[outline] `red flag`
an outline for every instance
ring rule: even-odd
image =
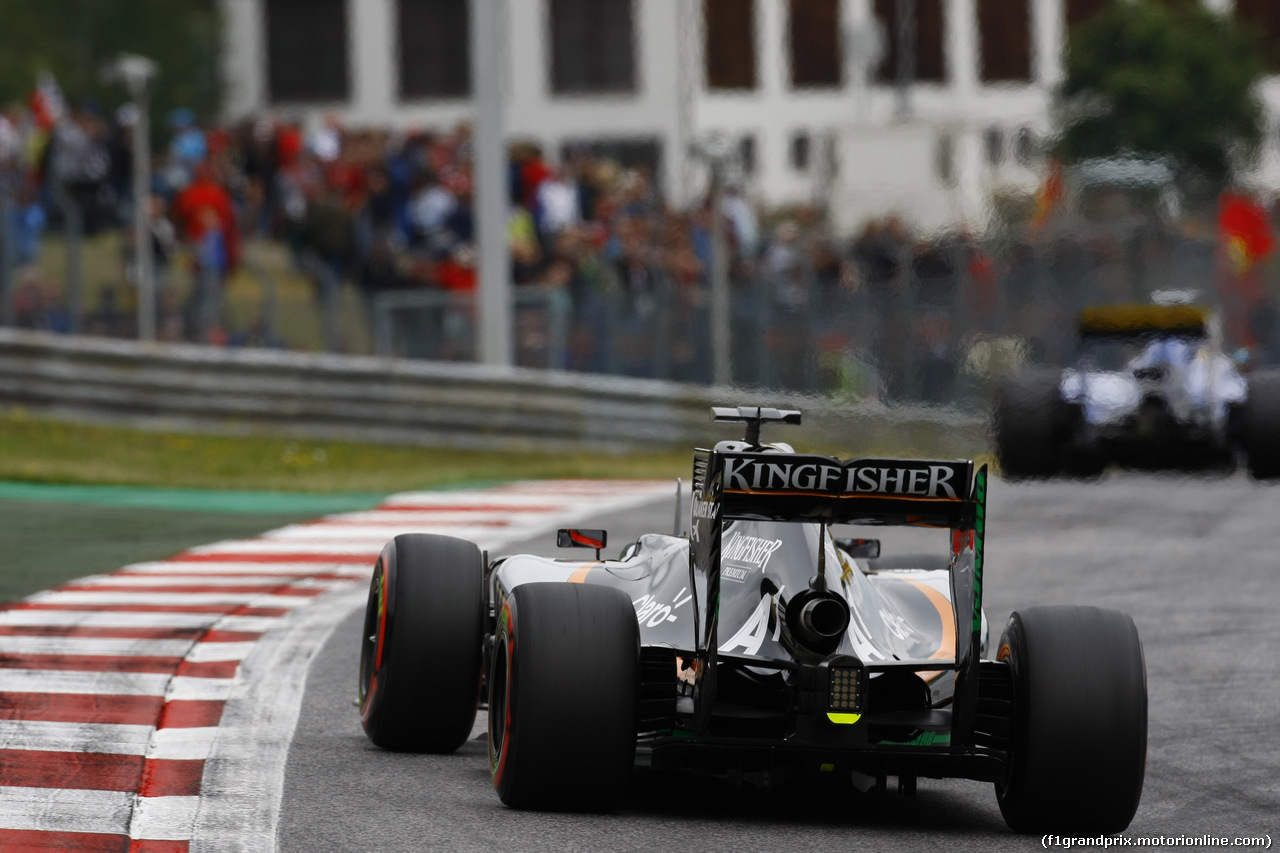
[[[1036,205],[1033,222],[1037,228],[1043,227],[1061,202],[1065,194],[1062,165],[1058,160],[1054,159],[1050,163],[1048,173],[1044,182],[1037,192],[1035,199]]]
[[[1259,261],[1271,254],[1276,249],[1276,241],[1272,231],[1268,213],[1264,207],[1248,197],[1232,193],[1224,193],[1221,198],[1218,224],[1220,239],[1226,249],[1235,273],[1242,274],[1248,271]]]
[[[53,129],[66,113],[66,102],[53,74],[49,72],[42,72],[38,75],[36,87],[31,94],[29,101],[37,126],[42,130],[47,132]]]

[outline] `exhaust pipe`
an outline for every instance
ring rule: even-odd
[[[809,637],[821,640],[826,640],[842,635],[847,628],[850,620],[848,608],[843,600],[833,595],[812,598],[804,603],[800,610],[799,620],[803,629],[801,639]]]
[[[847,604],[843,598],[833,592],[809,589],[800,593],[788,603],[786,611],[786,623],[792,637],[808,649],[819,654],[830,654],[838,645],[850,622],[850,614]]]

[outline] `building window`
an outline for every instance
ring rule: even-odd
[[[1273,0],[1235,0],[1235,16],[1250,26],[1257,33],[1262,54],[1270,71],[1280,71],[1280,5]]]
[[[752,90],[757,87],[755,19],[755,0],[703,0],[704,28],[704,57],[707,89]]]
[[[633,6],[632,0],[550,0],[552,62],[551,73],[552,91],[561,95],[635,92],[635,60]]]
[[[1109,0],[1065,0],[1065,13],[1067,32],[1066,48],[1069,53],[1071,47],[1071,32],[1077,27],[1092,19],[1106,8]]]
[[[350,79],[348,65],[347,0],[265,0],[268,93],[271,102],[321,102],[344,101],[350,97]]]
[[[841,85],[843,76],[841,48],[840,0],[790,0],[788,35],[792,86],[797,88],[810,87],[837,87]]]
[[[1110,0],[1065,0],[1066,23],[1068,30],[1088,21],[1104,10]]]
[[[914,66],[913,81],[943,82],[945,78],[944,25],[942,0],[913,0],[915,25],[909,30],[914,39]],[[898,0],[874,0],[874,14],[883,26],[886,39],[884,55],[876,76],[878,82],[891,84],[897,82],[898,72],[899,42]]]
[[[979,0],[977,7],[981,63],[980,77],[983,82],[1030,82],[1032,73],[1030,44],[1031,34],[1029,0]]]
[[[468,0],[397,0],[399,44],[399,90],[401,99],[464,98],[470,95],[470,45]]]
[[[799,172],[809,171],[811,160],[811,137],[807,131],[798,131],[792,134],[789,145],[789,158],[792,169]]]

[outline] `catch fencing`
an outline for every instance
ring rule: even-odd
[[[823,397],[841,404],[873,399],[984,410],[1000,377],[1027,364],[1064,365],[1074,357],[1078,313],[1090,305],[1149,301],[1159,291],[1176,290],[1222,310],[1226,347],[1248,345],[1259,364],[1280,359],[1280,330],[1264,269],[1256,271],[1257,284],[1222,274],[1214,243],[1149,226],[1040,236],[1035,241],[992,238],[979,242],[957,236],[922,242],[882,237],[859,240],[841,252],[798,248],[781,261],[767,252],[758,262],[737,264],[731,280],[731,372],[734,385]],[[591,287],[576,281],[560,286],[520,286],[515,289],[514,349],[517,365],[705,384],[712,380],[710,297],[704,280],[678,281],[658,265],[620,270],[607,268]],[[475,359],[476,321],[472,294],[399,290],[374,299],[374,337],[379,355],[461,362]]]

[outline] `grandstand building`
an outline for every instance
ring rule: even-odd
[[[812,203],[829,206],[839,231],[853,231],[864,218],[896,212],[926,229],[965,220],[975,226],[996,195],[1033,191],[1044,176],[1039,143],[1050,129],[1051,92],[1060,80],[1071,27],[1099,11],[1106,0],[656,0],[505,0],[506,128],[511,137],[538,141],[553,158],[574,144],[610,152],[621,161],[651,164],[665,196],[680,205],[699,197],[707,174],[693,144],[716,132],[730,140],[735,173],[752,196],[769,206]],[[331,114],[350,124],[447,129],[471,115],[467,0],[221,0],[226,13],[227,118],[236,119],[271,111],[315,124]],[[1201,0],[1219,12],[1242,16],[1280,46],[1280,4],[1270,0]],[[1262,186],[1280,189],[1280,146],[1271,138],[1255,173]],[[1280,76],[1263,83],[1269,116],[1280,116]]]

